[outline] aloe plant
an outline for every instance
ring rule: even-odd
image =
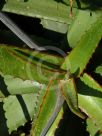
[[[73,9],[72,7],[72,2],[70,8],[70,2],[66,0],[62,1],[47,0],[43,0],[39,2],[35,0],[22,1],[18,1],[8,0],[5,4],[1,3],[2,7],[2,11],[18,14],[26,16],[37,17],[41,19],[41,23],[44,28],[58,32],[62,34],[66,34],[69,46],[72,48],[69,53],[65,52],[59,48],[52,45],[50,46],[45,46],[42,48],[38,45],[33,42],[20,28],[1,11],[0,16],[1,21],[19,37],[30,47],[34,47],[37,51],[30,49],[10,45],[0,44],[0,122],[0,136],[9,135],[18,128],[26,123],[31,120],[32,124],[30,131],[30,136],[50,136],[55,135],[55,131],[57,130],[59,123],[63,116],[64,112],[64,102],[66,102],[71,111],[79,117],[86,121],[87,127],[87,131],[92,135],[101,135],[102,129],[102,105],[101,107],[102,99],[102,90],[101,86],[98,82],[94,77],[92,73],[101,75],[101,68],[102,60],[94,71],[89,72],[90,66],[93,67],[91,62],[94,53],[96,53],[97,59],[99,56],[99,52],[101,52],[101,48],[98,46],[102,36],[102,12],[101,8],[102,2],[99,1],[95,3],[91,2],[81,1],[78,5],[78,1],[73,3]],[[46,53],[48,50],[52,50],[58,52],[61,56],[56,55],[48,53]],[[82,10],[88,6],[87,5],[91,6],[95,8],[95,10]],[[27,135],[17,131],[15,135]],[[81,3],[80,10],[78,8]],[[73,14],[71,18],[69,14]],[[46,52],[42,52],[41,50],[45,50]],[[54,27],[57,25],[59,27]],[[7,33],[5,30],[5,35]],[[67,135],[69,134],[67,130]]]

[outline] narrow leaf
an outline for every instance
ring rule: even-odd
[[[32,127],[31,132],[31,136],[35,136],[39,135],[38,136],[42,134],[42,131],[45,135],[46,133],[47,132],[43,132],[43,130],[46,126],[47,123],[49,123],[49,120],[54,111],[55,108],[57,103],[58,94],[58,90],[57,85],[55,88],[57,89],[53,89],[53,87],[55,84],[55,82],[50,81],[50,82],[47,87],[45,97],[44,95],[43,100],[40,106],[40,109],[37,117],[35,121],[35,123],[34,121]]]
[[[83,114],[81,112],[78,107],[78,101],[76,87],[74,81],[74,80],[72,77],[71,79],[65,80],[60,80],[59,84],[60,88],[61,91],[63,96],[64,96],[64,98],[66,101],[71,111],[75,114],[82,118],[85,118]]]
[[[84,35],[81,39],[77,46],[76,46],[66,58],[64,64],[63,62],[62,68],[67,70],[70,69],[70,72],[79,76],[83,71],[88,63],[98,44],[101,39],[102,33],[102,17],[98,18],[97,20],[92,26]]]
[[[90,14],[90,11],[83,10],[79,10],[78,14],[77,14],[69,28],[68,34],[67,36],[69,44],[70,47],[73,48],[78,45],[78,43],[81,39],[86,32],[87,34],[88,28],[89,30],[92,26],[97,20],[98,17],[99,19],[101,12],[92,12],[92,10]],[[91,14],[93,15],[90,15]]]
[[[102,120],[101,122],[102,118],[102,89],[100,85],[92,78],[89,75],[85,74],[84,74],[82,78],[81,76],[81,79],[77,82],[78,98],[79,106],[82,111],[87,114],[87,115],[102,131]]]

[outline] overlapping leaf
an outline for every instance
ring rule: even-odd
[[[67,70],[70,69],[70,72],[77,75],[80,75],[83,71],[88,63],[98,44],[101,39],[102,33],[102,20],[101,15],[99,19],[98,17],[97,20],[92,26],[83,36],[78,43],[78,44],[74,50],[72,50],[72,52],[66,57],[65,61],[62,66],[62,68]]]
[[[43,89],[40,89],[36,91],[36,90],[34,91],[34,86],[33,86],[33,91],[29,93],[29,91],[31,91],[32,89],[27,86],[25,86],[25,89],[24,86],[22,88],[21,85],[24,85],[25,83],[24,84],[22,83],[23,81],[22,80],[18,80],[19,81],[19,84],[18,84],[18,82],[15,83],[15,86],[19,86],[18,88],[19,91],[18,91],[19,93],[17,95],[15,87],[13,88],[14,85],[13,85],[13,81],[10,86],[7,87],[10,87],[9,90],[13,90],[11,92],[14,92],[14,94],[13,95],[9,94],[8,96],[6,96],[7,97],[2,99],[2,101],[1,104],[3,103],[3,105],[0,105],[0,108],[1,110],[0,111],[1,118],[5,118],[5,122],[1,122],[1,124],[3,126],[4,123],[5,123],[5,126],[7,126],[7,128],[4,127],[4,128],[1,127],[0,129],[0,134],[1,134],[1,136],[2,136],[6,134],[6,132],[11,133],[12,131],[16,130],[18,127],[24,125],[28,121],[32,120],[33,117],[33,121],[34,119],[37,116],[40,107],[40,104],[44,95],[44,93],[46,92],[46,89],[44,88]],[[26,93],[23,92],[24,94],[22,94],[22,89],[24,88],[24,90],[23,91],[26,90],[27,91]],[[21,93],[19,89],[21,89]],[[4,131],[1,130],[4,129]],[[19,87],[21,87],[21,88],[19,88]],[[28,87],[26,88],[26,87]],[[2,106],[4,106],[2,107]],[[10,77],[10,76],[9,76]],[[19,85],[20,85],[20,86]],[[15,89],[15,90],[14,90]],[[5,90],[4,90],[5,91]],[[5,92],[6,93],[6,92]],[[28,93],[27,92],[28,92]]]
[[[39,82],[27,80],[23,81],[22,79],[13,77],[14,76],[6,75],[3,76],[3,74],[1,74],[0,79],[0,97],[2,98],[6,97],[10,95],[19,95],[32,93],[37,94],[38,92],[46,87],[46,85],[38,83]]]
[[[56,76],[61,75],[63,76],[64,72],[64,71],[60,69],[60,66],[63,61],[63,58],[54,56],[52,55],[42,54],[38,52],[34,52],[29,50],[24,50],[19,48],[7,46],[2,46],[4,45],[0,46],[0,61],[1,59],[0,66],[0,71],[5,75],[12,75],[12,76],[20,78],[24,80],[31,80],[36,81],[40,83],[48,83],[49,79],[56,77]],[[57,75],[56,74],[57,72]]]
[[[15,130],[20,126],[24,125],[27,121],[30,121],[33,117],[35,112],[36,115],[35,109],[37,106],[36,104],[38,100],[37,99],[37,94],[30,93],[32,94],[27,94],[14,96],[10,96],[4,99],[4,105],[5,117],[7,119],[6,123],[9,130],[9,134],[10,133]]]
[[[71,48],[73,48],[78,45],[78,43],[83,37],[88,30],[91,29],[92,25],[96,22],[99,17],[100,19],[101,11],[100,12],[88,11],[83,10],[79,10],[79,11],[76,17],[74,17],[72,24],[70,26],[67,36],[68,41]]]
[[[26,80],[30,78],[26,72],[26,67],[27,59],[29,62],[29,64],[32,68],[32,75],[34,72],[34,77],[36,72],[37,75],[37,64],[42,64],[40,65],[39,65],[42,71],[45,70],[46,73],[47,69],[50,70],[49,73],[51,72],[54,77],[51,76],[51,79],[56,78],[56,75],[61,72],[63,73],[64,71],[60,69],[60,63],[61,63],[63,59],[59,57],[58,58],[60,59],[56,59],[56,56],[45,55],[38,52],[32,52],[31,54],[29,50],[25,50],[18,48],[7,46],[1,46],[0,49],[0,53],[1,61],[0,63],[1,67],[0,69],[1,73],[1,77],[0,81],[1,85],[0,97],[4,99],[2,99],[3,104],[4,102],[2,112],[4,112],[3,115],[4,115],[6,120],[5,124],[8,126],[7,132],[8,130],[10,134],[13,130],[15,130],[29,120],[33,118],[33,123],[35,124],[36,121],[36,127],[34,126],[34,131],[32,131],[33,135],[40,135],[42,131],[50,117],[53,112],[56,105],[58,94],[57,96],[57,91],[52,90],[54,89],[48,90],[50,89],[45,87],[49,81],[47,76],[46,81],[48,82],[45,82],[46,84],[40,83],[34,80],[34,79],[30,80]],[[37,77],[35,78],[40,82],[39,78]],[[56,88],[56,84],[55,84],[52,85],[52,89],[54,85]],[[6,134],[1,132],[0,131],[1,135],[2,135]],[[41,58],[43,61],[40,62]],[[13,66],[11,67],[6,67],[8,66]],[[53,73],[54,70],[56,74]],[[45,118],[42,117],[45,115]],[[34,60],[33,58],[35,58],[35,62]],[[48,75],[48,73],[45,74]],[[22,69],[23,66],[23,71]],[[58,69],[55,68],[57,67]],[[5,74],[10,74],[8,75]]]
[[[40,54],[37,52],[33,53],[28,50],[24,50],[16,48],[6,47],[1,46],[0,49],[0,71],[5,76],[1,77],[2,84],[4,88],[7,92],[6,98],[0,100],[4,102],[2,112],[5,111],[4,115],[7,119],[6,124],[10,132],[27,121],[34,117],[32,130],[31,131],[31,135],[34,136],[40,135],[42,131],[49,119],[53,113],[56,104],[57,98],[57,92],[52,89],[55,84],[51,86],[46,89],[44,89],[43,94],[38,94],[40,85],[47,84],[51,78],[56,79],[56,76],[62,75],[60,76],[63,77],[65,71],[61,70],[60,67],[63,61],[64,60],[60,58],[56,60],[57,57],[48,55]],[[94,13],[96,12],[79,11],[79,14],[74,12],[78,10],[73,8],[73,13],[78,15],[73,22],[72,26],[69,32],[68,39],[71,47],[77,46],[72,51],[69,56],[67,56],[65,61],[61,67],[66,70],[70,69],[71,73],[79,76],[83,71],[88,63],[100,40],[102,36],[102,16],[99,14]],[[69,24],[73,20],[67,17],[71,14],[66,11],[70,11],[70,6],[66,6],[70,2],[63,1],[67,4],[58,3],[54,1],[46,0],[38,1],[34,0],[22,1],[23,0],[18,1],[8,0],[4,6],[2,10],[5,11],[25,15],[33,17],[44,18],[41,20],[44,27],[56,31],[66,33],[67,29],[66,25]],[[87,75],[85,74],[77,81],[78,96],[78,100],[80,109],[90,117],[91,121],[96,123],[99,130],[102,130],[102,108],[101,104],[102,102],[101,98],[102,94],[102,89],[97,82]],[[5,97],[5,94],[1,93],[1,97]],[[52,58],[46,62],[46,58],[50,58]],[[91,130],[90,134],[96,134]],[[59,26],[55,29],[56,23]],[[93,124],[88,123],[89,127]],[[16,106],[16,115],[14,110]],[[82,21],[83,15],[85,17]],[[14,95],[16,94],[23,94],[21,95]],[[61,29],[58,27],[61,25]],[[80,24],[80,30],[78,29]],[[74,100],[72,96],[71,100]],[[14,96],[9,96],[11,94]],[[0,109],[2,107],[2,103],[1,105]],[[50,131],[47,133],[50,134]],[[34,91],[34,93],[31,92]]]
[[[83,112],[85,112],[96,125],[102,130],[102,104],[101,105],[102,101],[102,89],[100,85],[92,78],[86,74],[85,73],[78,82],[77,84],[78,94],[79,107],[81,108]]]
[[[42,135],[42,136],[45,135],[48,130],[46,130],[45,127],[48,127],[49,130],[50,125],[52,124],[49,120],[51,116],[54,112],[54,111],[56,108],[56,106],[60,105],[60,101],[61,102],[60,100],[58,104],[57,102],[59,98],[58,98],[60,93],[59,90],[58,86],[55,85],[55,82],[57,81],[52,82],[54,81],[50,81],[46,89],[46,92],[44,97],[43,98],[42,104],[41,104],[39,112],[37,118],[33,123],[33,125],[31,131],[31,136]],[[55,86],[54,90],[53,87],[53,86]],[[47,124],[48,126],[45,125]]]
[[[68,23],[69,25],[72,20],[69,15],[70,13],[70,6],[66,4],[68,3],[58,2],[54,0],[50,1],[52,0],[41,0],[43,1],[37,0],[39,1],[33,0],[29,0],[25,2],[26,1],[18,0],[20,1],[8,0],[10,1],[6,1],[6,3],[4,5],[2,10],[5,11],[18,14],[32,17],[36,17],[41,19],[41,22],[45,28],[49,28],[48,29],[63,33],[64,31],[64,33],[69,29],[66,27]],[[74,15],[77,13],[77,9],[73,9]],[[58,27],[55,30],[55,23]],[[63,27],[60,27],[61,26]]]

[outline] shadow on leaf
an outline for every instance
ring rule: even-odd
[[[8,136],[9,134],[6,120],[5,116],[5,112],[3,108],[3,102],[0,102],[0,136]]]
[[[77,83],[77,87],[78,93],[83,95],[96,97],[101,98],[102,98],[102,92],[98,90],[96,90],[90,87],[85,84],[80,80],[78,80]]]
[[[10,94],[5,83],[4,79],[0,74],[0,90],[5,97],[9,96]]]
[[[29,113],[26,105],[24,101],[22,96],[21,95],[17,95],[16,97],[19,102],[23,112],[26,119],[27,120],[32,120],[30,118],[30,114]]]

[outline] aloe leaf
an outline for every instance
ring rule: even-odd
[[[61,93],[57,90],[60,89],[56,86],[55,86],[55,82],[51,81],[50,82],[47,87],[46,90],[45,97],[44,95],[43,100],[40,106],[40,109],[38,115],[36,119],[33,123],[31,131],[31,136],[43,135],[44,134],[45,136],[46,132],[44,132],[45,131],[49,131],[47,130],[45,130],[43,131],[44,127],[45,129],[47,123],[49,126],[50,121],[51,120],[49,120],[51,116],[54,112],[54,109],[56,109],[56,107],[58,104],[57,102],[59,93]],[[53,87],[54,85],[55,87],[55,89],[53,89]]]
[[[3,9],[1,10],[13,13],[20,14],[27,16],[42,18],[48,20],[59,21],[57,22],[67,23],[71,21],[71,18],[69,16],[70,10],[70,6],[65,5],[67,4],[57,2],[53,0],[52,1],[48,0],[41,0],[43,1],[37,0],[39,1],[33,0],[29,0],[26,2],[19,0],[21,1],[16,1],[11,0],[7,1],[3,7]],[[73,9],[73,12],[77,10],[75,9]]]
[[[16,78],[12,76],[8,75],[6,75],[2,76],[4,75],[0,76],[0,95],[1,99],[3,96],[3,98],[8,96],[11,95],[26,94],[33,93],[35,94],[39,92],[39,90],[41,90],[45,88],[46,86],[46,85],[39,83],[35,81],[25,80],[19,79],[21,78]]]
[[[14,47],[6,46],[0,46],[0,71],[5,75],[11,75],[15,77],[20,78],[24,80],[31,80],[36,81],[43,84],[44,83],[48,83],[49,79],[52,78],[56,78],[56,75],[58,78],[59,74],[61,77],[66,72],[60,69],[60,67],[61,63],[63,62],[63,58],[55,56],[42,53],[34,51],[26,50]]]
[[[29,0],[26,2],[19,0],[21,1],[16,1],[11,0],[7,1],[3,8],[3,10],[15,13],[26,15],[41,18],[45,17],[51,20],[55,19],[56,21],[56,18],[60,19],[61,17],[64,18],[65,16],[68,21],[67,16],[68,18],[67,10],[67,6],[60,5],[63,6],[64,12],[62,14],[63,16],[58,16],[60,11],[57,8],[58,5],[56,4],[58,3],[53,0],[52,1],[48,0],[41,0],[43,1],[37,0],[39,1],[33,0]]]
[[[18,127],[26,122],[27,120],[24,115],[28,113],[27,111],[28,109],[30,115],[29,120],[33,113],[33,121],[34,123],[39,125],[35,127],[34,131],[32,131],[34,135],[35,135],[41,134],[42,130],[46,126],[47,122],[51,116],[56,106],[57,100],[58,94],[57,96],[57,91],[55,91],[53,87],[55,86],[56,88],[56,82],[55,84],[51,86],[50,91],[49,89],[50,85],[47,90],[45,88],[50,79],[54,80],[58,75],[62,73],[62,75],[66,72],[60,69],[60,63],[63,59],[59,57],[58,58],[57,60],[57,56],[44,55],[43,53],[35,52],[31,52],[30,50],[26,50],[14,47],[6,46],[0,46],[0,56],[1,60],[0,65],[1,65],[0,69],[1,77],[2,75],[3,84],[7,92],[6,96],[7,97],[0,101],[4,101],[4,106],[5,114],[7,121],[7,126],[9,130],[9,133],[14,130]],[[20,103],[16,97],[23,98],[23,96],[27,96],[27,99],[22,100],[24,105],[28,105],[23,115],[22,107]],[[43,83],[42,79],[45,77],[43,76],[42,78],[40,73],[39,78],[35,75],[40,72],[36,70],[40,67],[43,72],[43,69],[45,74],[46,78]],[[31,102],[31,105],[35,106],[35,111],[33,112],[34,108],[29,106],[29,110],[28,107],[29,104],[30,106],[31,97],[30,99],[31,93],[33,93],[32,98],[34,96],[35,100]],[[14,115],[13,114],[12,110],[15,109],[16,105],[18,106],[16,109],[18,113]],[[30,78],[28,73],[26,73],[30,70],[32,70],[31,74],[32,78]],[[45,87],[39,89],[39,85],[43,84]],[[28,68],[27,64],[27,60],[30,67],[32,69],[25,69]],[[17,120],[15,122],[15,127],[13,124],[16,116],[17,116]],[[37,98],[37,105],[33,105],[34,103]],[[50,72],[53,74],[48,77],[47,77]],[[1,97],[3,97],[6,95],[1,93]],[[35,85],[36,86],[35,82],[36,82],[38,86],[36,89]],[[44,114],[45,115],[47,116],[43,119]],[[37,128],[41,129],[40,130],[39,133]],[[19,116],[21,113],[21,119]],[[10,94],[14,96],[9,96]],[[33,82],[33,87],[32,84],[32,80]],[[48,109],[48,112],[45,111]],[[19,87],[18,85],[19,82]]]
[[[50,1],[52,0],[41,0],[43,1],[37,0],[39,1],[33,0],[29,0],[26,2],[19,0],[21,1],[16,1],[10,0],[8,1],[4,4],[4,5],[2,9],[2,11],[11,12],[9,13],[14,13],[26,16],[34,17],[42,19],[41,20],[41,24],[43,24],[43,27],[51,30],[63,33],[65,33],[68,29],[67,25],[71,23],[72,22],[72,18],[70,18],[70,5],[66,4],[66,1],[65,3],[61,2],[58,2],[54,0]],[[74,16],[75,16],[78,10],[79,9],[74,8],[73,10]],[[56,23],[58,27],[55,30],[55,27]],[[60,27],[61,26],[63,27]],[[63,28],[65,29],[62,29]]]
[[[26,122],[31,120],[33,116],[35,111],[34,108],[36,108],[37,105],[36,104],[38,100],[37,99],[37,93],[36,95],[34,94],[25,94],[23,95],[14,96],[10,96],[6,98],[5,98],[3,102],[4,102],[4,106],[3,106],[5,111],[5,115],[7,120],[7,126],[9,130],[9,134],[10,133],[14,130],[15,130],[20,126],[25,124]]]
[[[79,76],[82,73],[93,54],[98,44],[101,39],[102,33],[102,19],[101,17],[97,19],[97,20],[87,32],[85,33],[76,47],[76,48],[73,49],[70,54],[66,57],[65,61],[61,67],[62,68],[67,70],[70,69],[70,72]]]
[[[64,98],[66,101],[71,111],[75,114],[82,118],[85,118],[83,114],[81,112],[78,107],[78,101],[76,88],[75,83],[73,78],[66,80],[60,80],[59,87],[60,85],[60,89]]]
[[[102,118],[102,89],[101,87],[93,78],[86,74],[84,74],[82,78],[81,76],[81,78],[77,83],[78,97],[78,101],[80,109],[87,114],[87,115],[102,131],[102,120],[101,122]]]
[[[81,10],[79,10],[78,14],[76,16],[73,20],[73,21],[70,26],[68,32],[67,37],[69,44],[70,47],[73,48],[78,45],[78,43],[81,39],[86,32],[87,34],[87,32],[97,20],[100,16],[101,14],[101,12],[96,13],[98,12],[96,12]],[[90,12],[91,12],[92,15],[90,15]],[[84,19],[83,17],[84,15]]]
[[[54,129],[52,133],[54,133],[55,129],[56,128],[53,128],[53,125],[56,124],[56,121],[54,120],[58,120],[55,118],[57,118],[59,114],[64,103],[64,100],[60,92],[59,90],[57,93],[57,97],[56,101],[57,99],[54,110],[52,114],[46,124],[45,127],[44,126],[42,133],[41,131],[41,136],[45,135],[49,130],[51,128]],[[57,122],[58,122],[59,121],[57,121]]]
[[[19,94],[11,96],[11,95],[3,99],[3,108],[1,112],[5,111],[4,115],[2,116],[5,116],[6,120],[6,125],[8,129],[9,134],[10,133],[15,130],[19,127],[23,125],[28,121],[32,120],[33,118],[33,122],[35,120],[39,112],[40,107],[46,92],[46,91],[45,87],[44,89],[40,90],[35,93],[32,93],[20,95]],[[3,136],[7,130],[4,127],[5,131],[3,133],[2,131],[2,127],[0,130],[0,134],[1,132]],[[17,83],[16,86],[18,85]],[[4,123],[3,121],[2,123]]]
[[[53,1],[47,0],[38,1],[34,0],[29,0],[25,2],[26,1],[18,1],[8,0],[10,1],[6,1],[6,3],[4,5],[2,10],[5,11],[9,12],[23,15],[28,16],[41,18],[41,22],[43,25],[43,27],[48,28],[48,29],[63,33],[62,27],[66,29],[64,32],[67,31],[68,27],[67,29],[66,26],[67,24],[71,24],[72,20],[69,15],[70,15],[70,2],[67,0],[59,1],[51,0]],[[79,5],[82,6],[82,2],[84,1],[78,2],[79,1],[74,1],[73,4],[73,13],[74,17],[75,17],[78,11]],[[56,29],[55,26],[56,23],[58,27],[60,23],[61,23],[62,28],[60,27]],[[87,4],[84,4],[84,8],[87,8]],[[96,1],[95,5],[97,3]]]

